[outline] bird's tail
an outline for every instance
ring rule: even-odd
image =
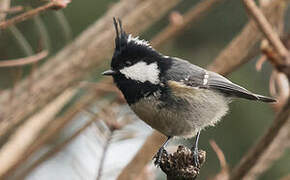
[[[268,103],[272,103],[277,102],[277,100],[273,98],[260,95],[256,94],[254,95],[256,96],[258,101],[260,101]]]

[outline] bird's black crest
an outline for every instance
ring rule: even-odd
[[[151,61],[156,61],[156,58],[160,57],[160,54],[152,48],[148,42],[137,37],[133,37],[131,34],[127,34],[123,29],[121,20],[118,18],[113,18],[114,25],[116,33],[115,44],[115,51],[112,59],[111,64],[112,69],[117,70],[115,69],[120,69],[126,65],[126,63],[128,63],[132,65],[141,60],[148,59]]]
[[[115,46],[115,50],[119,52],[120,52],[127,47],[127,41],[128,37],[126,33],[123,29],[122,27],[122,23],[120,19],[113,18],[115,30],[116,30]]]

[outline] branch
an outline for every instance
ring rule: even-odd
[[[71,41],[72,39],[72,32],[69,22],[68,23],[67,19],[64,14],[63,11],[56,11],[53,13],[55,16],[55,17],[59,24],[62,30],[63,36],[64,36],[67,43]]]
[[[288,120],[283,126],[280,130],[275,138],[275,139],[269,146],[262,154],[258,161],[256,163],[249,171],[244,177],[244,179],[249,180],[253,180],[258,179],[261,174],[271,167],[272,164],[274,163],[286,152],[290,145],[289,142],[290,132],[289,134],[290,126],[290,120]]]
[[[0,7],[0,14],[5,13],[5,14],[12,13],[16,13],[20,11],[23,11],[24,7],[23,9],[23,6],[13,6],[15,7],[7,8],[7,9]]]
[[[254,47],[262,38],[262,34],[257,28],[253,20],[250,20],[245,26],[239,35],[235,37],[219,55],[215,59],[208,67],[209,70],[214,71],[220,74],[227,75],[231,72],[235,70],[242,65],[251,60],[253,56],[259,53],[259,49]],[[265,15],[271,24],[275,26],[277,25],[279,21],[283,18],[283,12],[285,11],[286,7],[283,0],[275,0],[262,7],[262,11]]]
[[[290,174],[289,174],[284,177],[279,180],[289,180],[290,178]]]
[[[15,24],[28,19],[36,15],[49,9],[56,9],[65,8],[70,1],[68,0],[51,0],[50,2],[42,6],[24,13],[15,17],[12,18],[6,21],[0,22],[0,30],[8,27]]]
[[[34,55],[22,58],[10,60],[1,60],[0,63],[0,67],[11,67],[20,66],[29,65],[43,59],[48,56],[48,52],[49,51],[45,50],[43,51],[42,51]]]
[[[287,103],[283,108],[277,115],[275,119],[272,124],[268,130],[253,148],[251,148],[249,152],[245,155],[241,161],[233,170],[230,176],[230,180],[232,180],[243,179],[243,178],[246,174],[255,164],[259,159],[263,153],[267,150],[272,142],[273,142],[283,126],[288,122],[290,121],[290,100],[289,97]]]
[[[104,28],[107,23],[112,24],[111,14],[108,13],[109,17],[105,16],[99,20],[103,25],[96,24],[102,30],[100,31],[94,26],[88,29],[79,36],[76,40],[38,69],[37,72],[39,75],[34,81],[35,84],[33,88],[32,92],[24,91],[25,87],[24,84],[29,86],[29,80],[27,79],[15,87],[15,95],[18,99],[7,106],[7,94],[3,93],[0,99],[0,125],[0,143],[4,143],[4,137],[2,136],[15,127],[15,125],[19,124],[23,118],[29,116],[36,110],[44,106],[49,101],[60,93],[65,89],[73,84],[85,76],[91,71],[94,71],[96,67],[100,65],[104,58],[110,56],[113,50],[113,37],[116,35],[112,26],[108,29]],[[118,4],[123,8],[116,7],[123,16],[128,13],[123,19],[124,25],[130,32],[137,33],[145,29],[155,21],[159,19],[163,15],[171,8],[175,6],[181,0],[161,0],[159,1],[151,0],[143,1],[136,7],[128,6],[128,1],[122,1]],[[90,36],[97,31],[99,32],[95,37]],[[111,20],[107,22],[102,22],[107,20]]]
[[[98,116],[105,120],[105,122],[108,127],[108,136],[106,139],[105,143],[101,157],[99,165],[99,167],[97,175],[96,180],[101,180],[103,169],[104,164],[105,160],[108,150],[110,144],[111,144],[115,130],[118,130],[125,126],[127,124],[122,124],[117,121],[118,118],[116,113],[112,113],[113,109],[112,110],[113,106],[111,104],[110,106],[102,110],[104,111],[103,113],[99,113],[100,115]]]
[[[19,161],[23,157],[24,153],[30,146],[38,137],[38,135],[43,128],[50,122],[59,111],[76,92],[76,90],[71,89],[66,91],[60,96],[55,99],[55,100],[44,109],[32,117],[22,126],[16,131],[10,139],[8,143],[3,146],[0,151],[0,179],[6,176],[8,171],[13,167],[15,163]]]
[[[210,10],[212,8],[219,3],[223,2],[225,0],[205,0],[207,1],[202,1],[186,12],[185,14],[181,15],[181,17],[180,21],[174,23],[174,22],[171,23],[165,28],[160,32],[152,39],[150,44],[154,47],[157,48],[161,45],[168,41],[169,39],[173,39],[183,31],[190,24],[191,24],[196,21],[201,19],[201,17],[205,16]]]
[[[223,152],[216,143],[215,141],[211,140],[210,139],[210,144],[213,149],[215,152],[219,160],[221,168],[221,171],[213,178],[211,179],[216,180],[223,180],[228,179],[229,175],[229,168],[227,163]]]
[[[36,168],[41,164],[49,159],[58,153],[70,143],[92,124],[96,120],[93,118],[90,120],[84,125],[80,128],[71,136],[55,147],[51,150],[47,152],[35,161],[32,165],[28,167],[24,173],[20,176],[19,175],[17,179],[23,179],[23,177],[26,177],[30,172]]]
[[[153,156],[158,150],[159,149],[161,144],[166,140],[165,136],[156,131],[154,131],[146,140],[142,147],[141,147],[137,153],[127,166],[126,166],[118,177],[117,180],[132,180],[139,176],[141,173],[143,169],[152,158]]]
[[[259,8],[258,8],[253,0],[243,0],[244,3],[249,13],[255,21],[259,28],[272,45],[274,48],[280,55],[284,60],[288,60],[289,54],[288,50],[285,47],[277,34],[272,28],[270,24],[265,17]]]
[[[10,0],[1,0],[0,3],[0,9],[2,10],[6,10],[10,8]],[[0,21],[6,20],[5,19],[7,14],[6,13],[2,13],[2,15],[0,12]]]
[[[262,39],[261,33],[257,29],[252,21],[245,25],[245,26],[240,34],[235,37],[232,41],[215,59],[209,66],[209,69],[225,75],[230,73],[243,64],[250,60],[250,55],[254,46],[258,41]],[[154,131],[147,139],[143,146],[140,149],[131,162],[125,167],[120,175],[119,174],[118,180],[133,179],[137,177],[147,163],[151,160],[153,156],[161,145],[166,140],[165,137],[156,131]],[[276,0],[263,8],[263,11],[266,12],[267,16],[271,21],[273,23],[279,22],[281,18],[281,13],[285,10],[285,6],[281,6],[281,0]],[[150,148],[151,146],[155,149],[153,152]],[[149,144],[154,140],[154,145]],[[156,37],[152,39],[160,39]],[[165,29],[169,29],[170,25],[169,26]]]
[[[285,145],[283,140],[287,140],[287,137],[285,137],[285,132],[289,131],[289,128],[286,123],[290,123],[290,98],[288,97],[285,104],[283,108],[276,117],[271,126],[258,142],[256,145],[251,148],[249,152],[245,155],[237,166],[233,170],[230,179],[244,179],[246,175],[248,179],[249,178],[254,178],[262,171],[264,171],[274,159],[282,153],[281,151],[285,150]],[[246,6],[265,35],[267,39],[271,42],[275,49],[278,54],[282,57],[284,62],[279,61],[284,64],[289,73],[290,66],[290,65],[287,61],[289,60],[289,53],[282,43],[278,37],[276,37],[275,33],[272,29],[263,15],[256,6],[251,0],[243,0]],[[269,159],[268,163],[262,164],[260,163],[265,161]],[[286,70],[286,75],[288,75],[288,83],[290,76]],[[265,157],[266,153],[271,154],[271,156]],[[280,47],[279,43],[281,43],[283,47]],[[286,53],[284,52],[283,48],[286,49]],[[279,151],[277,154],[275,150]],[[274,34],[268,34],[272,32]],[[256,169],[252,168],[256,167]]]
[[[104,91],[101,91],[93,89],[89,89],[88,92],[77,101],[77,103],[71,106],[69,111],[67,111],[60,117],[51,119],[49,122],[44,122],[43,127],[49,126],[48,127],[45,131],[46,132],[41,132],[41,136],[37,135],[37,139],[30,143],[28,148],[23,148],[21,152],[17,151],[22,154],[23,154],[22,157],[15,160],[10,167],[6,175],[7,176],[11,175],[18,168],[25,163],[27,159],[28,159],[44,145],[48,142],[55,138],[66,125],[72,121],[76,114],[80,112],[86,107],[98,98],[99,98],[105,95],[108,91],[102,90]],[[53,102],[52,107],[58,107],[57,102]],[[110,79],[105,79],[100,82],[104,83],[106,82]],[[103,85],[99,85],[100,89]],[[12,140],[10,140],[10,143],[13,143]],[[10,149],[11,152],[15,149]],[[34,124],[31,121],[30,124]],[[29,120],[26,122],[29,123]],[[50,111],[50,115],[52,114]],[[40,119],[37,120],[40,121]],[[30,121],[32,120],[31,118]]]
[[[15,39],[17,44],[21,49],[26,56],[30,56],[34,54],[33,49],[31,45],[23,34],[16,26],[12,25],[9,29],[11,33]]]
[[[54,155],[61,150],[82,131],[92,123],[98,120],[103,120],[108,127],[109,131],[109,137],[106,141],[102,157],[100,164],[104,162],[105,155],[108,147],[111,142],[111,138],[113,138],[113,133],[118,130],[124,127],[129,121],[123,121],[121,122],[117,121],[117,113],[113,113],[115,106],[110,103],[108,105],[106,102],[104,106],[100,107],[101,111],[96,114],[94,112],[90,112],[91,118],[87,124],[81,128],[76,132],[69,138],[55,147],[54,147],[48,152],[28,166],[24,164],[24,171],[23,171],[15,177],[13,176],[13,172],[10,172],[11,177],[15,179],[22,179],[34,169],[39,165]],[[67,127],[68,123],[71,123],[77,113],[79,113],[89,106],[97,99],[107,94],[101,91],[96,93],[95,91],[91,90],[85,95],[68,111],[62,116],[54,120],[52,127],[49,127],[47,131],[44,135],[40,137],[40,142],[38,140],[29,151],[30,152],[25,154],[25,158],[27,155],[31,156],[32,154],[31,150],[38,150],[46,143],[59,136],[60,131]],[[14,167],[14,170],[17,170],[16,167]],[[107,79],[104,80],[107,81]]]

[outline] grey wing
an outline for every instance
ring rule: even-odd
[[[233,83],[224,77],[216,73],[212,72],[208,72],[209,74],[208,82],[207,85],[209,89],[214,89],[222,92],[227,95],[232,96],[248,99],[253,100],[258,100],[259,98],[253,93],[242,87],[238,85]]]
[[[257,100],[265,102],[276,102],[276,100],[270,97],[263,96],[261,95],[255,94],[242,87],[238,85],[233,83],[224,77],[216,73],[212,72],[207,72],[209,73],[209,77],[207,85],[209,89],[215,89],[220,91],[227,95],[236,97],[243,98],[251,100]]]
[[[166,81],[171,80],[179,82],[183,82],[185,84],[189,86],[195,87],[199,87],[202,86],[203,82],[203,79],[206,72],[203,68],[196,66],[184,60],[177,58],[172,58],[172,65],[170,69],[168,69],[165,75],[165,79]]]
[[[222,93],[227,96],[243,98],[251,100],[258,100],[266,102],[275,102],[275,100],[271,98],[260,95],[255,94],[242,87],[238,85],[233,83],[226,78],[218,74],[204,69],[200,67],[194,65],[186,61],[174,57],[172,68],[168,72],[167,76],[167,80],[173,80],[181,82],[182,81],[186,85],[194,87],[214,90],[218,91]]]

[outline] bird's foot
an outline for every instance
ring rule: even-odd
[[[155,166],[159,167],[161,163],[163,153],[165,153],[166,152],[164,148],[162,146],[158,151],[153,158],[154,159],[156,160],[154,162]]]
[[[199,157],[199,153],[198,148],[192,148],[194,162],[194,166],[196,167],[200,167]]]

